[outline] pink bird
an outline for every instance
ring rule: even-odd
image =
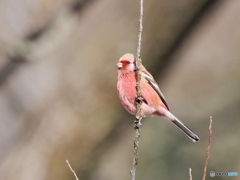
[[[167,119],[174,124],[183,132],[194,142],[196,142],[200,140],[198,136],[194,133],[185,125],[177,118],[171,113],[164,97],[152,75],[147,71],[142,64],[139,69],[141,76],[141,81],[140,81],[142,101],[141,110],[141,117],[157,116],[161,116]],[[118,77],[117,88],[119,97],[122,104],[126,110],[130,113],[134,115],[136,114],[136,97],[137,93],[136,84],[137,79],[136,70],[137,70],[136,65],[136,60],[133,54],[127,53],[120,58],[117,64],[118,70]]]

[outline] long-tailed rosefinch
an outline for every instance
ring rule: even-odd
[[[164,97],[152,75],[147,71],[142,64],[139,69],[141,76],[141,81],[140,81],[142,101],[141,110],[141,117],[154,116],[161,116],[169,120],[177,126],[181,130],[191,139],[195,142],[200,140],[198,136],[195,134],[186,126],[169,111],[169,108]],[[136,114],[136,97],[137,93],[136,84],[137,79],[136,68],[136,60],[133,54],[127,53],[121,57],[117,64],[118,70],[118,77],[117,88],[119,97],[122,104],[126,110],[130,113],[134,115]]]

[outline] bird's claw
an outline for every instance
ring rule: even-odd
[[[140,97],[136,96],[136,102],[140,104],[140,103],[144,101],[144,97],[143,99],[140,95]]]
[[[139,121],[141,120],[135,120],[134,123],[134,129],[137,130],[135,129],[140,129],[142,126],[141,122]]]

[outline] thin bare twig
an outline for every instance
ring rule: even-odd
[[[143,23],[143,0],[140,0],[140,12],[139,27],[138,41],[137,54],[137,58],[140,59],[141,47],[142,37]]]
[[[141,48],[142,37],[143,21],[143,0],[140,0],[140,17],[139,21],[140,25],[139,26],[138,43],[137,48],[137,60],[136,64],[137,70],[137,84],[136,82],[137,90],[137,101],[136,99],[137,110],[134,125],[135,132],[134,145],[134,152],[133,156],[132,169],[130,170],[131,180],[135,180],[136,178],[136,170],[138,163],[138,154],[139,142],[141,130],[141,122],[140,122],[142,118],[141,115],[141,106],[142,102],[141,93],[141,89],[140,85],[141,75],[139,72],[139,68],[141,65],[141,60],[140,56]]]
[[[138,158],[139,160],[138,154],[139,142],[140,134],[140,130],[138,127],[136,130],[135,128],[135,132],[134,147],[134,152],[133,157],[132,168],[130,172],[131,176],[131,180],[135,180],[136,178],[136,171],[138,163]]]
[[[190,180],[192,180],[192,170],[193,169],[189,168],[189,174]]]
[[[206,175],[208,163],[210,156],[211,143],[212,139],[212,118],[210,115],[210,119],[209,132],[209,137],[207,149],[207,153],[206,156],[204,169],[203,176],[202,180],[205,180],[206,179]]]
[[[71,171],[74,175],[76,180],[79,180],[75,172],[72,168],[68,160],[66,160],[66,162]]]

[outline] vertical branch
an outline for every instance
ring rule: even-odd
[[[212,118],[210,115],[210,119],[209,132],[209,137],[207,149],[207,153],[206,156],[204,169],[203,176],[202,180],[205,180],[206,179],[206,175],[208,163],[210,156],[210,152],[212,137]]]
[[[130,170],[131,180],[135,180],[136,176],[136,170],[138,163],[138,152],[139,144],[140,132],[140,128],[135,128],[135,132],[134,147],[134,152],[133,156],[132,169]]]
[[[141,130],[141,122],[140,122],[142,118],[141,115],[141,103],[142,105],[141,90],[140,83],[141,79],[141,75],[139,71],[139,69],[141,65],[141,60],[140,56],[141,50],[142,34],[143,24],[143,0],[140,0],[140,7],[139,32],[138,36],[137,55],[137,59],[136,66],[137,72],[136,70],[137,76],[137,84],[136,82],[137,90],[137,101],[136,99],[137,110],[134,125],[135,132],[134,145],[134,152],[133,157],[132,168],[130,172],[131,178],[131,180],[135,180],[136,176],[136,170],[138,163],[138,154],[139,142]]]
[[[140,0],[140,11],[139,28],[138,40],[137,51],[137,60],[136,64],[137,70],[137,85],[136,83],[137,89],[137,106],[136,121],[139,121],[140,124],[141,116],[141,100],[142,102],[141,93],[141,86],[140,88],[141,75],[139,71],[139,69],[141,65],[141,59],[140,55],[141,51],[142,33],[143,27],[143,0]]]
[[[136,118],[135,125],[139,126],[140,127],[141,125],[140,120],[142,119],[141,114],[141,102],[142,104],[141,89],[140,84],[141,78],[140,69],[139,71],[141,64],[141,60],[140,56],[141,50],[142,34],[143,24],[143,0],[140,0],[140,11],[139,28],[138,40],[137,51],[137,59],[136,66],[137,72],[136,70],[137,76],[137,85],[136,83],[137,91],[137,99],[136,103],[137,107]],[[140,128],[137,128],[136,127],[136,131],[139,129],[140,132]]]
[[[139,62],[140,57],[141,47],[142,37],[143,23],[143,0],[140,0],[140,12],[139,27],[138,41],[137,52],[137,59]],[[141,60],[140,61],[141,63]]]

